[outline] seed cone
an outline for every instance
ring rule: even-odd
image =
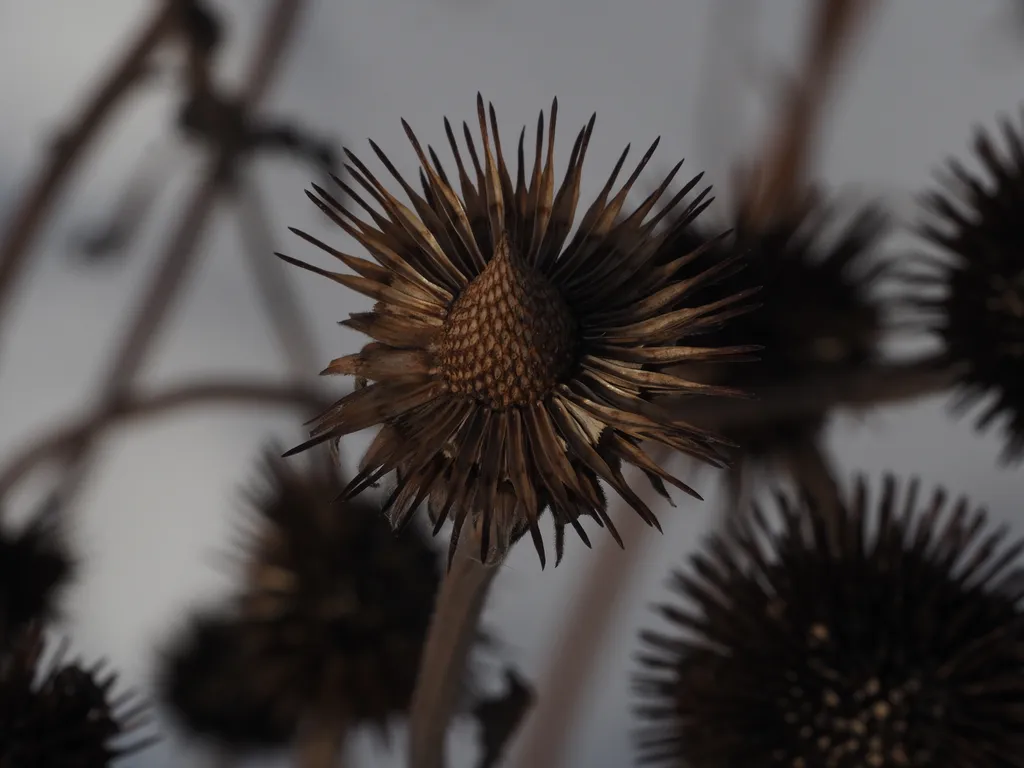
[[[887,265],[878,259],[880,243],[889,230],[887,216],[872,206],[859,211],[843,228],[836,228],[837,207],[810,201],[789,218],[775,221],[769,228],[756,228],[741,214],[734,218],[735,229],[729,240],[701,238],[699,233],[689,233],[681,244],[669,243],[665,258],[694,248],[694,234],[707,247],[697,269],[723,260],[735,253],[746,253],[748,267],[701,291],[702,300],[713,300],[761,285],[754,310],[705,335],[703,343],[712,348],[748,344],[761,346],[756,360],[739,365],[699,364],[683,368],[678,374],[752,391],[782,385],[822,373],[850,371],[878,359],[885,312],[873,292]],[[725,436],[739,446],[738,456],[747,463],[762,463],[818,439],[829,414],[822,412],[799,418],[725,432]]]
[[[166,656],[161,689],[177,718],[192,731],[227,748],[244,751],[287,745],[310,719],[337,723],[346,729],[369,725],[386,731],[391,721],[407,713],[440,577],[440,562],[423,534],[413,527],[395,535],[377,508],[363,500],[333,503],[345,484],[327,456],[313,471],[298,473],[271,448],[263,461],[263,487],[249,492],[256,523],[244,556],[246,583],[230,611],[220,616],[198,616]]]
[[[25,628],[8,651],[0,655],[0,766],[14,768],[102,768],[127,755],[140,751],[152,743],[154,739],[141,737],[139,731],[146,707],[131,707],[125,696],[113,697],[116,675],[104,672],[102,662],[86,669],[76,662],[64,663],[62,650],[44,669],[41,661],[44,645],[41,631],[37,624]]]
[[[0,648],[7,647],[30,624],[36,621],[47,622],[55,616],[57,599],[61,590],[73,577],[74,565],[52,521],[39,516],[18,533],[0,530]]]
[[[571,524],[587,542],[579,517],[591,516],[617,536],[598,481],[603,479],[652,526],[658,521],[623,478],[622,464],[638,465],[663,495],[666,482],[696,497],[694,491],[656,465],[638,445],[653,440],[715,465],[721,465],[720,439],[678,420],[654,401],[654,395],[737,394],[728,389],[705,386],[661,371],[684,360],[727,359],[749,349],[680,347],[680,340],[715,327],[739,312],[749,291],[701,305],[691,300],[694,291],[734,265],[732,260],[684,281],[676,276],[696,255],[683,253],[666,265],[654,261],[663,242],[686,229],[705,205],[706,189],[662,232],[657,227],[698,183],[697,176],[646,222],[680,166],[632,213],[620,216],[626,196],[654,152],[656,141],[618,192],[611,192],[629,150],[623,153],[608,182],[573,231],[582,167],[595,119],[578,134],[562,185],[555,191],[553,155],[557,100],[546,132],[543,112],[538,120],[533,168],[528,180],[522,130],[514,179],[503,158],[495,112],[478,97],[480,153],[467,124],[462,127],[473,169],[468,171],[448,120],[444,124],[457,167],[460,196],[432,148],[424,150],[407,124],[406,132],[419,159],[422,195],[408,184],[374,142],[371,147],[411,200],[412,210],[393,197],[358,158],[348,152],[350,177],[381,207],[378,211],[345,182],[337,182],[368,218],[362,220],[318,186],[310,197],[328,217],[366,248],[376,263],[342,253],[304,233],[292,231],[342,261],[356,275],[329,272],[283,256],[287,261],[326,276],[377,301],[372,312],[354,314],[344,324],[374,339],[359,353],[334,360],[324,373],[355,375],[373,382],[342,399],[319,420],[311,440],[292,452],[376,425],[382,426],[344,495],[352,496],[393,471],[399,482],[383,508],[394,526],[402,527],[423,501],[428,501],[436,532],[449,517],[454,521],[450,556],[468,516],[482,528],[481,560],[501,558],[512,542],[529,530],[542,564],[546,558],[538,521],[543,509],[551,508],[560,560],[564,527]]]
[[[1005,424],[1004,463],[1019,462],[1024,456],[1024,222],[1019,215],[1024,208],[1024,138],[1009,120],[1001,121],[1006,149],[1001,153],[989,133],[979,128],[973,145],[987,178],[969,172],[958,162],[950,159],[946,171],[938,175],[942,189],[930,193],[923,199],[929,215],[921,232],[941,253],[924,258],[925,273],[911,276],[912,283],[925,288],[938,287],[943,295],[937,298],[923,293],[914,297],[911,304],[925,311],[925,316],[941,338],[952,361],[967,363],[957,407],[962,410],[982,399],[988,399],[976,422],[982,432],[1001,419]]]
[[[1017,766],[1024,747],[1024,623],[1021,618],[1024,587],[1013,564],[1024,548],[1024,541],[1006,542],[1006,529],[987,529],[984,511],[973,511],[963,497],[950,506],[942,489],[920,499],[916,480],[900,493],[893,477],[886,477],[875,507],[862,478],[848,502],[840,506],[834,542],[818,510],[778,493],[775,516],[755,507],[752,520],[737,521],[726,534],[712,536],[686,572],[675,573],[670,587],[690,604],[662,607],[659,612],[677,628],[669,634],[644,632],[643,671],[637,685],[644,725],[638,740],[642,762],[707,767],[801,766],[808,768],[882,766]]]

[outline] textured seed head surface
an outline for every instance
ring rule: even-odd
[[[829,768],[885,768],[889,766],[929,766],[935,755],[930,745],[921,742],[921,733],[936,733],[941,727],[946,710],[936,692],[925,690],[920,679],[913,676],[889,682],[869,672],[851,677],[831,667],[830,659],[836,655],[830,647],[832,633],[827,625],[819,623],[812,626],[808,634],[806,667],[786,672],[787,688],[778,703],[793,748],[774,751],[772,763],[789,768],[808,768],[819,765]],[[926,723],[935,727],[931,729],[923,728]],[[814,675],[805,674],[809,668]]]
[[[442,331],[439,352],[440,366],[450,393],[470,395],[496,409],[527,405],[537,401],[567,375],[575,362],[576,324],[568,306],[555,287],[541,274],[512,255],[503,243],[486,267],[465,289],[452,305]]]

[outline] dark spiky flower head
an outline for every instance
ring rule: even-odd
[[[671,585],[689,604],[661,607],[661,614],[679,629],[669,634],[644,633],[643,673],[637,684],[645,726],[638,741],[645,762],[705,768],[781,766],[799,768],[1017,766],[1024,751],[1024,628],[1021,618],[1024,587],[1012,563],[1024,548],[1022,541],[1006,542],[1006,529],[987,529],[984,511],[974,511],[962,497],[950,506],[942,489],[925,498],[915,480],[900,494],[895,479],[887,476],[875,508],[862,478],[848,504],[839,505],[833,526],[825,526],[822,512],[779,493],[776,516],[755,507],[752,519],[736,523],[692,558],[690,570],[675,574]]]
[[[734,230],[729,238],[702,239],[696,230],[682,232],[680,241],[665,243],[666,258],[671,258],[703,242],[705,251],[695,268],[726,260],[733,253],[745,254],[747,267],[702,290],[698,298],[711,301],[761,285],[756,308],[704,336],[702,343],[714,348],[746,344],[760,345],[757,360],[738,365],[701,364],[684,368],[679,374],[753,391],[819,375],[853,370],[876,359],[883,325],[883,312],[873,291],[885,265],[876,259],[878,247],[887,230],[886,216],[873,206],[859,211],[843,228],[837,228],[837,207],[810,198],[791,214],[766,226],[756,226],[741,212],[734,217]],[[794,445],[816,440],[828,414],[814,413],[804,417],[725,431],[725,435],[740,447],[740,456],[747,459],[766,459]]]
[[[984,176],[972,173],[952,159],[945,173],[939,174],[942,190],[929,193],[924,202],[931,215],[923,227],[924,236],[941,250],[941,257],[928,258],[929,274],[917,277],[920,282],[941,287],[942,298],[922,297],[915,303],[927,311],[952,361],[966,364],[958,406],[962,408],[985,398],[989,399],[977,422],[979,431],[987,429],[998,418],[1005,420],[1006,441],[1003,456],[1004,463],[1024,459],[1024,221],[1020,214],[1024,207],[1024,138],[1008,119],[1002,125],[1006,147],[1000,152],[989,132],[978,130],[973,147],[984,168]]]
[[[17,533],[0,528],[0,648],[5,647],[27,626],[34,621],[49,621],[54,617],[60,590],[70,581],[75,568],[53,519],[46,515],[40,515]]]
[[[654,230],[696,184],[699,176],[648,219],[680,166],[632,213],[620,216],[626,196],[655,149],[656,141],[618,192],[612,190],[627,153],[623,152],[610,178],[573,231],[583,163],[594,123],[593,117],[576,139],[562,184],[555,190],[553,156],[557,100],[546,133],[543,112],[538,120],[532,172],[527,176],[522,129],[514,173],[505,164],[494,111],[478,97],[480,152],[467,125],[462,126],[472,166],[468,171],[449,122],[445,122],[462,196],[430,147],[425,150],[403,121],[420,163],[421,195],[412,188],[373,141],[371,146],[413,204],[410,210],[393,196],[351,152],[351,176],[372,200],[339,182],[368,218],[362,220],[317,186],[310,197],[334,222],[366,248],[377,263],[344,254],[303,233],[296,233],[339,259],[357,275],[331,273],[291,260],[376,300],[372,312],[353,314],[344,324],[374,339],[358,353],[335,360],[325,373],[351,374],[374,382],[342,399],[322,417],[308,445],[382,425],[347,493],[351,495],[394,470],[399,481],[384,510],[398,527],[427,499],[438,529],[450,515],[454,521],[451,552],[467,516],[482,530],[481,559],[500,557],[517,537],[529,530],[543,564],[544,548],[536,521],[549,506],[558,532],[570,524],[586,539],[578,517],[589,514],[612,530],[599,480],[607,482],[653,525],[653,513],[625,483],[622,464],[638,465],[662,493],[666,481],[691,494],[692,490],[657,466],[638,445],[649,439],[712,463],[720,461],[715,438],[682,422],[652,401],[656,395],[718,392],[660,370],[684,360],[726,357],[735,350],[684,347],[688,335],[714,326],[736,313],[742,294],[701,306],[689,300],[696,286],[717,276],[714,269],[686,282],[674,276],[693,256],[685,253],[667,265],[653,263],[661,241],[691,221],[706,204],[702,192],[671,229],[656,235]]]
[[[62,645],[55,656],[47,663],[42,662],[45,641],[37,624],[23,630],[9,649],[0,655],[0,767],[5,768],[104,768],[120,758],[141,750],[153,743],[153,738],[142,735],[140,729],[145,722],[146,706],[131,706],[130,697],[115,695],[116,674],[105,672],[103,662],[87,667],[65,660],[66,645]]]
[[[366,725],[386,727],[390,719],[407,711],[440,578],[440,564],[426,537],[415,526],[395,534],[377,508],[361,498],[340,504],[334,502],[345,485],[332,461],[325,454],[311,471],[300,472],[269,450],[263,466],[264,487],[249,494],[257,520],[245,557],[246,581],[234,614],[221,619],[200,618],[167,658],[163,686],[165,698],[186,726],[229,747],[261,748],[288,743],[307,717],[336,718],[350,728]]]

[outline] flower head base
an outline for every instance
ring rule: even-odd
[[[458,193],[433,148],[424,150],[407,124],[406,132],[419,159],[422,195],[412,188],[373,141],[370,145],[412,202],[412,210],[396,200],[352,153],[347,171],[382,212],[345,183],[338,183],[368,218],[359,218],[318,186],[310,197],[331,219],[369,251],[376,263],[340,252],[304,233],[296,233],[341,260],[356,275],[333,273],[283,257],[377,300],[372,312],[352,315],[344,324],[374,339],[360,353],[335,360],[324,373],[356,375],[374,382],[342,399],[322,417],[308,446],[374,426],[382,426],[345,494],[351,496],[393,471],[399,481],[384,510],[399,528],[425,500],[437,527],[453,518],[451,552],[468,517],[481,532],[481,560],[500,558],[514,540],[529,530],[543,564],[546,555],[537,522],[544,508],[552,509],[559,558],[564,527],[570,524],[587,540],[578,518],[590,515],[619,538],[608,517],[599,479],[611,486],[650,524],[657,525],[653,513],[626,483],[621,465],[638,465],[665,496],[665,481],[695,496],[691,489],[656,465],[638,445],[650,439],[714,464],[720,463],[719,439],[678,420],[654,399],[663,395],[737,394],[731,390],[698,384],[663,372],[663,368],[685,360],[724,359],[750,350],[679,346],[690,335],[716,327],[738,312],[748,290],[700,306],[690,299],[694,290],[732,267],[735,260],[723,262],[686,281],[676,276],[696,255],[684,254],[666,264],[656,262],[659,245],[685,228],[706,205],[704,190],[668,228],[658,228],[700,179],[693,180],[649,218],[680,166],[631,214],[621,215],[626,196],[653,153],[656,141],[619,191],[611,192],[627,155],[624,151],[604,188],[573,231],[582,167],[595,119],[577,135],[563,183],[555,190],[553,156],[557,101],[546,131],[543,113],[538,122],[532,173],[527,177],[523,130],[514,175],[505,164],[494,111],[477,98],[482,147],[479,152],[468,126],[463,130],[472,167],[469,171],[449,123],[444,122],[457,167]]]
[[[682,631],[668,635],[645,633],[644,671],[636,689],[646,702],[639,713],[647,722],[638,742],[645,762],[710,766],[860,767],[1014,765],[1024,747],[1024,588],[1011,565],[1024,548],[1024,542],[1004,543],[1006,530],[986,530],[984,513],[972,511],[961,498],[945,516],[946,495],[938,489],[930,499],[919,499],[916,481],[901,495],[890,476],[873,515],[863,480],[848,504],[840,507],[836,536],[815,509],[780,495],[774,520],[755,507],[753,521],[738,522],[725,536],[714,536],[692,562],[692,572],[675,574],[671,587],[691,601],[688,607],[663,606],[660,613]]]
[[[1007,462],[1024,460],[1024,222],[1019,215],[1024,206],[1024,141],[1019,130],[1007,120],[1002,125],[1008,151],[1000,154],[988,132],[978,131],[974,148],[989,178],[981,180],[953,160],[940,180],[946,191],[930,193],[924,200],[932,216],[923,228],[924,235],[943,252],[944,258],[928,258],[929,273],[915,277],[922,285],[942,288],[941,297],[920,296],[914,303],[927,313],[953,361],[967,364],[958,405],[961,409],[985,397],[990,399],[976,422],[979,430],[985,430],[998,418],[1005,419],[1006,441],[1002,459]]]

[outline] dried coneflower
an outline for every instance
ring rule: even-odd
[[[952,361],[966,364],[958,406],[962,408],[988,397],[977,423],[979,431],[987,429],[997,418],[1006,419],[1006,439],[1003,461],[1018,461],[1024,458],[1024,222],[1019,215],[1024,206],[1024,141],[1019,130],[1006,119],[1002,125],[1007,151],[1001,154],[988,131],[978,130],[974,148],[988,178],[973,174],[956,161],[949,161],[947,172],[939,175],[943,190],[930,193],[924,202],[931,215],[922,232],[943,254],[926,259],[932,268],[921,280],[944,290],[940,298],[923,297],[916,303],[929,313]]]
[[[104,768],[122,757],[142,750],[154,741],[140,733],[147,707],[130,705],[130,697],[113,695],[117,675],[105,671],[103,662],[87,667],[64,659],[65,646],[47,663],[42,662],[44,641],[38,624],[25,628],[9,649],[0,655],[0,765],[4,768]]]
[[[1013,563],[1024,548],[1024,541],[1006,542],[1007,530],[986,528],[986,515],[961,498],[950,506],[942,489],[925,498],[913,480],[903,492],[889,475],[875,507],[862,478],[848,503],[839,504],[837,526],[829,527],[810,503],[777,495],[777,516],[755,507],[751,520],[739,521],[692,558],[690,571],[675,574],[671,585],[690,605],[662,607],[661,614],[681,629],[671,634],[644,633],[643,675],[637,683],[645,726],[638,743],[645,762],[683,762],[691,766],[777,766],[812,768],[867,766],[1017,766],[1024,747],[1024,624],[1021,619],[1024,590]]]
[[[53,519],[46,515],[40,515],[18,532],[0,529],[0,647],[4,647],[30,623],[36,621],[50,621],[54,616],[59,592],[70,580],[73,574],[73,563]]]
[[[413,526],[396,535],[376,506],[361,500],[333,503],[345,484],[326,454],[311,471],[298,471],[269,452],[264,463],[265,486],[249,494],[257,519],[245,556],[246,581],[234,612],[221,618],[199,618],[168,657],[162,686],[165,698],[185,726],[225,747],[243,750],[284,746],[299,736],[309,720],[330,724],[337,733],[367,725],[385,730],[392,719],[406,714],[440,577],[440,562],[426,537]]]
[[[462,125],[472,169],[467,169],[449,122],[444,124],[458,170],[461,198],[432,148],[424,149],[407,124],[402,122],[420,162],[421,195],[414,190],[372,140],[371,147],[411,200],[413,211],[393,197],[361,161],[349,152],[351,178],[380,206],[381,213],[346,183],[340,186],[368,217],[362,220],[318,186],[310,196],[326,215],[367,249],[377,263],[345,254],[304,233],[293,231],[339,259],[357,274],[337,274],[287,259],[375,299],[372,312],[353,314],[344,324],[374,339],[361,352],[335,360],[324,373],[355,375],[373,382],[343,398],[321,418],[311,440],[293,451],[382,424],[346,494],[352,495],[394,470],[400,480],[383,507],[397,528],[427,499],[437,528],[452,517],[452,553],[467,516],[480,532],[481,560],[498,561],[516,538],[529,530],[542,563],[546,557],[537,518],[549,506],[558,532],[571,524],[586,541],[579,516],[591,515],[615,534],[598,480],[605,480],[651,525],[655,515],[625,483],[622,464],[638,465],[661,493],[666,482],[696,496],[690,488],[655,464],[639,446],[648,439],[711,463],[720,462],[717,438],[675,418],[654,400],[655,395],[728,393],[665,373],[663,368],[684,361],[726,358],[749,350],[679,347],[692,334],[716,326],[741,311],[742,293],[700,306],[689,300],[696,286],[713,280],[733,263],[722,263],[686,281],[676,275],[696,254],[681,254],[668,265],[653,262],[661,243],[691,222],[707,204],[704,190],[666,232],[655,231],[699,181],[698,176],[648,219],[682,163],[631,214],[620,216],[626,196],[656,148],[655,141],[618,193],[611,190],[627,155],[623,152],[610,178],[573,231],[583,162],[594,125],[593,117],[576,138],[563,183],[555,192],[553,158],[557,100],[546,133],[543,112],[538,121],[532,173],[527,181],[522,130],[514,178],[503,158],[495,111],[477,99],[481,146],[479,154],[468,125]]]
[[[859,211],[844,227],[836,229],[836,208],[819,202],[799,207],[796,213],[765,227],[755,227],[739,215],[731,238],[712,245],[703,258],[709,263],[723,260],[733,252],[746,254],[748,267],[703,290],[700,298],[714,300],[761,285],[756,309],[707,334],[701,342],[714,348],[753,343],[761,347],[757,360],[740,365],[689,365],[680,374],[753,391],[785,384],[821,374],[853,370],[877,359],[884,318],[882,309],[873,291],[886,264],[877,259],[879,244],[887,232],[887,216],[872,206]],[[740,447],[739,457],[753,461],[771,459],[789,449],[817,441],[828,414],[813,413],[801,418],[776,421],[723,432]],[[694,248],[694,233],[689,231],[679,243],[667,242],[665,259]]]

